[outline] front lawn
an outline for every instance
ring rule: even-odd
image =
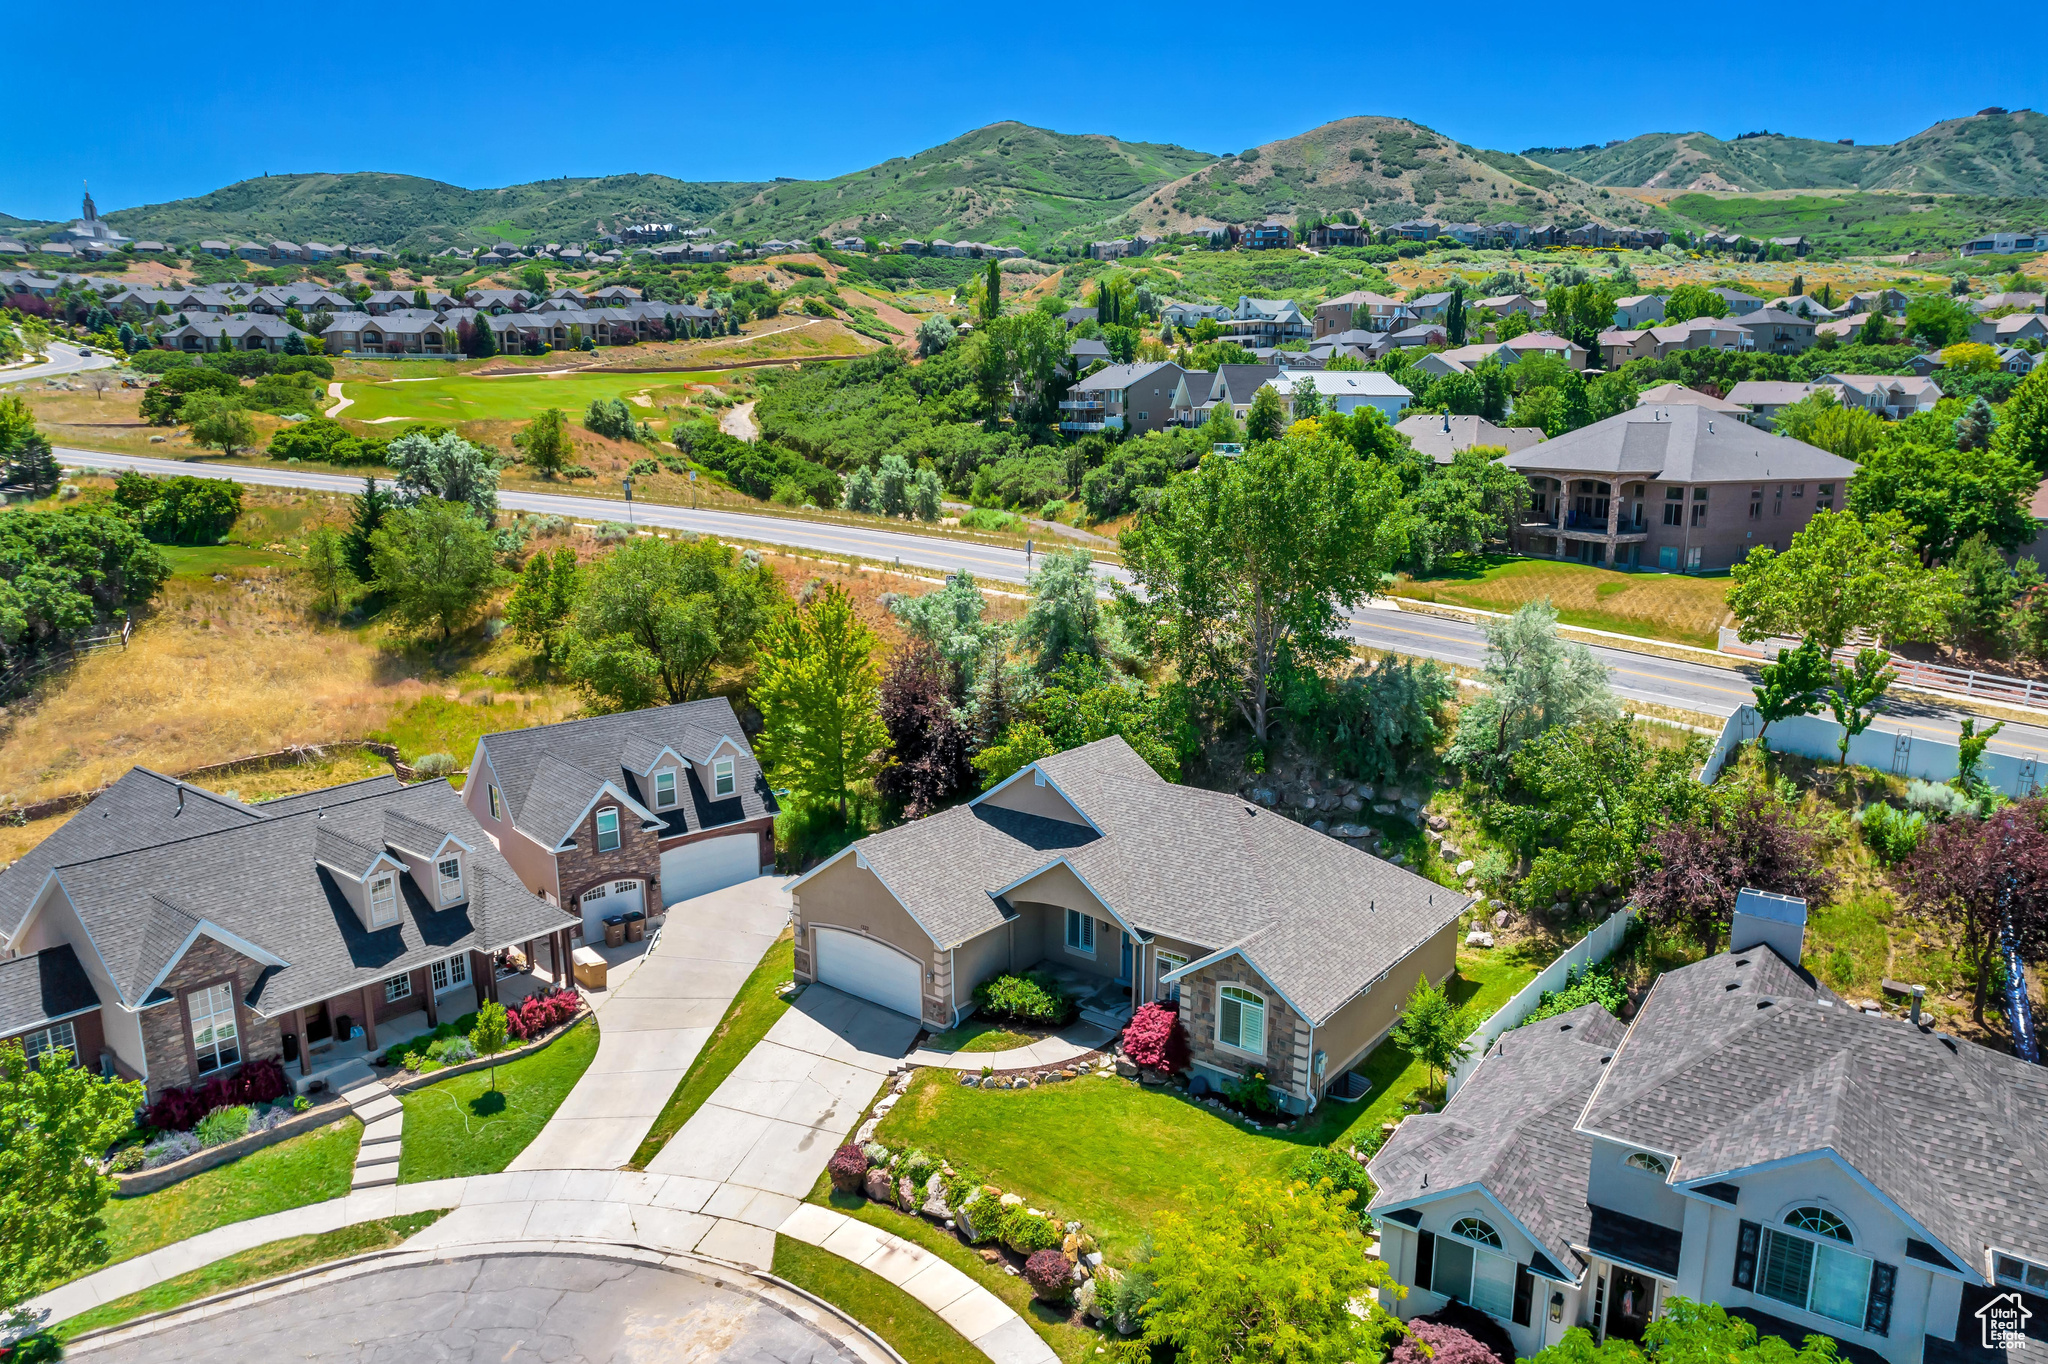
[[[496,1067],[495,1090],[490,1067],[470,1072],[401,1096],[404,1114],[398,1182],[407,1183],[500,1172],[530,1143],[584,1073],[596,1053],[600,1033],[595,1019],[585,1018],[541,1052]]]
[[[793,931],[785,929],[743,984],[717,1026],[689,1067],[630,1161],[632,1168],[643,1169],[683,1126],[790,1006],[776,991],[793,977]]]
[[[907,1364],[956,1364],[975,1355],[972,1346],[939,1316],[898,1287],[874,1273],[836,1255],[781,1235],[776,1235],[772,1273],[839,1308],[886,1341]]]
[[[343,1258],[392,1248],[445,1215],[445,1210],[432,1210],[345,1226],[326,1233],[286,1238],[260,1245],[96,1307],[56,1326],[55,1333],[66,1341],[86,1332],[114,1326],[141,1316],[166,1311],[212,1295]]]
[[[1392,596],[1504,613],[1536,600],[1549,598],[1564,624],[1715,648],[1718,644],[1718,626],[1733,622],[1725,601],[1730,579],[1657,572],[1625,572],[1569,562],[1491,555],[1455,561],[1449,570],[1425,579],[1401,578],[1390,590]]]
[[[110,1263],[122,1261],[224,1225],[343,1196],[349,1193],[362,1126],[351,1116],[317,1130],[265,1148],[151,1194],[110,1200],[105,1210]]]
[[[990,1053],[1028,1046],[1042,1039],[1043,1034],[1016,1031],[975,1015],[956,1027],[936,1034],[927,1041],[925,1048],[931,1051],[981,1054]]]

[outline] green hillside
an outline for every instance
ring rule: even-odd
[[[1740,233],[1757,239],[1806,234],[1822,249],[1841,254],[1894,254],[1919,250],[1946,251],[1967,238],[1986,231],[2028,228],[2048,221],[2048,201],[2040,198],[1862,193],[1763,198],[1692,193],[1676,196],[1667,207],[1671,226],[1689,231],[1706,230]]]
[[[1945,121],[1899,143],[1856,146],[1771,133],[1725,141],[1702,132],[1645,134],[1601,148],[1531,148],[1524,156],[1596,185],[1709,190],[1836,189],[1885,189],[1995,196],[2048,197],[2048,116],[2028,110],[2013,112],[1998,110]]]
[[[209,237],[329,241],[434,250],[449,245],[487,245],[502,239],[581,241],[597,235],[599,222],[692,221],[706,217],[752,186],[684,182],[660,175],[620,175],[597,178],[564,178],[496,189],[472,190],[413,176],[367,173],[273,175],[246,180],[196,198],[106,213],[107,219],[129,236],[187,243]]]
[[[816,234],[984,240],[1027,247],[1102,234],[1107,224],[1160,185],[1216,160],[1215,156],[1172,145],[1123,142],[1109,136],[1060,134],[1011,121],[985,127],[918,154],[824,181],[786,181],[755,187],[714,220],[713,225],[734,238],[807,237]]]

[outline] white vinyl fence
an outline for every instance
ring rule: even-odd
[[[1959,746],[1954,742],[1900,730],[1884,730],[1882,719],[1849,742],[1848,762],[1896,776],[1935,782],[1951,782],[1959,772]],[[1830,719],[1806,715],[1772,722],[1766,737],[1772,751],[1824,761],[1838,761],[1843,727]],[[1990,786],[2014,798],[2036,794],[2043,785],[2043,763],[2040,755],[1986,751],[1977,773]],[[1758,737],[1763,725],[1754,708],[1746,704],[1728,719],[1703,768],[1700,780],[1711,785],[1737,746]]]
[[[1472,1050],[1448,1076],[1446,1095],[1447,1101],[1478,1065],[1485,1052],[1499,1036],[1517,1026],[1536,1008],[1542,994],[1562,987],[1570,971],[1592,962],[1603,961],[1617,949],[1634,909],[1625,905],[1558,957],[1500,1009],[1486,1019],[1466,1040]]]

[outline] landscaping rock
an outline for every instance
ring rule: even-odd
[[[1317,808],[1317,799],[1314,795],[1304,794],[1300,799],[1299,803],[1300,807],[1306,810],[1313,810]]]
[[[1115,1064],[1116,1071],[1119,1076],[1126,1078],[1133,1078],[1138,1075],[1138,1066],[1126,1059],[1119,1057]]]
[[[981,1089],[995,1089],[1001,1087],[1004,1082],[993,1076],[983,1078],[980,1082]]]
[[[1475,928],[1466,935],[1465,942],[1467,946],[1490,948],[1494,946],[1495,941],[1492,935],[1480,929]]]
[[[1406,865],[1408,860],[1405,854],[1401,853],[1397,853],[1389,860],[1392,865],[1397,866]]]
[[[1438,851],[1444,861],[1453,863],[1459,860],[1461,856],[1461,850],[1454,844],[1447,840],[1439,844]]]
[[[1374,832],[1370,827],[1349,823],[1340,823],[1330,830],[1332,836],[1343,839],[1368,839],[1374,837]]]
[[[1495,911],[1491,917],[1491,921],[1496,929],[1505,929],[1512,921],[1512,914],[1504,908]]]
[[[1314,821],[1310,824],[1310,828],[1315,832],[1328,834],[1329,828],[1326,821],[1318,819]]]
[[[1004,1258],[998,1250],[988,1247],[979,1248],[978,1254],[984,1262],[992,1265],[1004,1263]]]
[[[924,1216],[936,1222],[944,1222],[951,1216],[942,1193],[926,1197],[919,1210]]]
[[[1156,1087],[1166,1084],[1166,1078],[1156,1070],[1144,1069],[1139,1072],[1139,1078],[1141,1085]]]
[[[1371,807],[1375,813],[1385,816],[1393,814],[1396,807],[1392,804],[1381,802],[1383,803],[1376,803]]]
[[[970,1072],[961,1074],[959,1078],[959,1084],[964,1087],[977,1085],[979,1077]]]
[[[875,1116],[882,1116],[889,1112],[897,1102],[899,1095],[891,1093],[876,1103],[873,1112]]]
[[[1074,1306],[1088,1319],[1094,1322],[1098,1317],[1096,1306],[1098,1289],[1096,1283],[1091,1279],[1081,1285],[1074,1295]]]
[[[1476,864],[1473,860],[1467,859],[1459,862],[1454,869],[1454,874],[1462,877],[1470,875],[1476,870]]]
[[[879,1124],[879,1118],[870,1118],[863,1123],[855,1134],[855,1143],[864,1146],[871,1141]]]
[[[920,1205],[920,1201],[916,1184],[907,1176],[898,1177],[896,1204],[900,1211],[907,1214],[915,1212]]]
[[[1341,806],[1346,812],[1356,813],[1362,810],[1364,803],[1360,796],[1353,794],[1342,797]]]
[[[914,1076],[914,1071],[905,1070],[893,1084],[893,1093],[899,1095],[906,1091]]]
[[[1277,803],[1277,794],[1271,788],[1254,788],[1251,793],[1251,799],[1256,803],[1269,808]]]
[[[1421,801],[1414,796],[1404,794],[1398,798],[1398,804],[1410,810],[1421,810]]]
[[[1025,1204],[1025,1199],[1020,1195],[1012,1193],[1006,1193],[999,1196],[999,1202],[1004,1208]]]
[[[1443,836],[1434,830],[1426,830],[1424,836],[1426,841],[1433,846],[1443,842]]]
[[[1405,796],[1402,788],[1396,785],[1389,785],[1381,790],[1380,795],[1382,799],[1392,802],[1401,800]]]
[[[881,1167],[870,1168],[865,1177],[863,1188],[866,1197],[872,1201],[886,1204],[894,1201],[892,1183],[888,1172]]]
[[[1447,817],[1440,814],[1431,814],[1427,821],[1432,830],[1442,831],[1449,827],[1449,821]]]
[[[1077,1078],[1079,1072],[1072,1068],[1063,1068],[1058,1074],[1057,1078],[1064,1080],[1068,1080]]]
[[[1029,1088],[1032,1083],[1031,1079],[1027,1076],[1018,1076],[1011,1084],[1011,1089],[1020,1089]]]
[[[970,1202],[955,1210],[953,1217],[958,1229],[970,1242],[981,1239],[981,1233],[977,1230],[974,1219],[977,1214],[973,1213],[974,1202]]]
[[[1360,784],[1356,789],[1356,794],[1365,802],[1370,803],[1375,797],[1375,788],[1368,784]]]

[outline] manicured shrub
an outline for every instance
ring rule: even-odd
[[[424,754],[412,764],[413,770],[422,777],[439,778],[448,776],[457,769],[458,764],[452,755],[444,752]]]
[[[1499,1324],[1476,1309],[1454,1302],[1432,1313],[1412,1319],[1408,1325],[1412,1336],[1401,1339],[1392,1353],[1391,1364],[1515,1364],[1516,1354],[1511,1337]],[[1422,1345],[1428,1345],[1430,1355],[1424,1356]]]
[[[1262,1070],[1254,1069],[1243,1076],[1225,1083],[1221,1087],[1223,1097],[1227,1102],[1243,1111],[1260,1115],[1269,1115],[1277,1111],[1278,1105],[1271,1091],[1269,1080]]]
[[[1053,1219],[1031,1213],[1022,1203],[1011,1206],[1001,1219],[999,1237],[1004,1245],[1019,1254],[1028,1255],[1041,1250],[1057,1250],[1064,1242],[1064,1226]]]
[[[1124,1030],[1122,1043],[1125,1053],[1133,1063],[1151,1070],[1176,1073],[1186,1069],[1191,1059],[1191,1050],[1186,1031],[1175,1010],[1160,1002],[1151,1002],[1140,1006]]]
[[[913,1150],[904,1157],[898,1168],[899,1174],[910,1179],[917,1187],[921,1195],[932,1173],[937,1169],[937,1165],[923,1150]]]
[[[236,1105],[212,1110],[196,1124],[195,1132],[203,1146],[209,1147],[221,1145],[247,1135],[250,1126],[251,1112],[247,1106]]]
[[[573,1018],[581,1006],[580,996],[573,988],[564,987],[555,989],[546,989],[529,996],[516,1007],[507,1010],[507,1026],[510,1036],[517,1041],[530,1041],[552,1028]]]
[[[1312,1186],[1326,1180],[1339,1192],[1349,1190],[1356,1195],[1350,1207],[1360,1216],[1362,1223],[1367,1220],[1365,1209],[1374,1192],[1374,1187],[1363,1164],[1346,1153],[1323,1147],[1309,1147],[1301,1151],[1289,1165],[1287,1176],[1290,1181],[1298,1181]]]
[[[1026,1260],[1024,1276],[1031,1286],[1035,1296],[1041,1301],[1052,1303],[1064,1302],[1069,1298],[1072,1287],[1072,1267],[1058,1249],[1044,1249],[1032,1253]]]
[[[993,1019],[1048,1024],[1064,1024],[1073,1016],[1073,1004],[1051,977],[1040,973],[1021,975],[1006,973],[986,979],[974,988],[974,999],[983,1012]]]
[[[849,1143],[838,1148],[828,1162],[827,1171],[835,1191],[843,1194],[859,1192],[868,1166],[867,1159],[859,1146]]]
[[[167,1090],[142,1113],[142,1125],[170,1132],[190,1131],[200,1120],[217,1109],[271,1102],[289,1093],[291,1088],[281,1064],[273,1058],[248,1062],[231,1075],[217,1076],[198,1087]]]

